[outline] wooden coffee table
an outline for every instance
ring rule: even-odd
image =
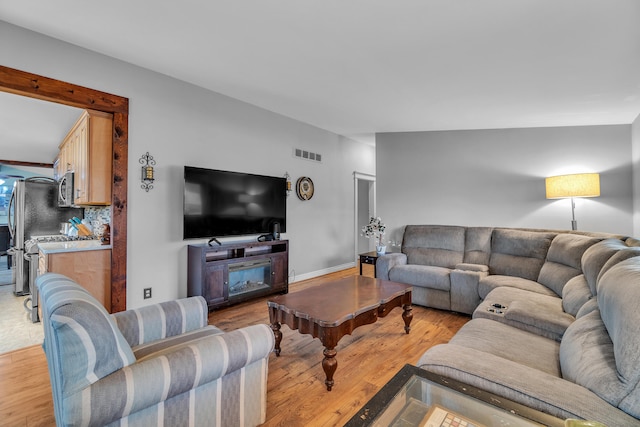
[[[267,303],[269,308],[270,323],[275,336],[275,352],[278,357],[281,351],[280,345],[282,340],[281,322],[293,330],[319,338],[325,348],[323,352],[324,358],[322,364],[326,377],[325,384],[329,392],[334,384],[333,376],[337,368],[336,352],[335,348],[342,337],[360,326],[375,323],[379,317],[384,317],[395,307],[403,307],[402,317],[405,325],[404,330],[408,335],[412,318],[411,300],[412,286],[389,281],[360,276],[354,276],[291,293],[270,298]]]

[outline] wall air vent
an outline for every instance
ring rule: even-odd
[[[310,151],[297,148],[295,148],[294,151],[294,156],[301,159],[313,161],[317,162],[321,162],[322,160],[322,155],[318,153],[310,152]]]

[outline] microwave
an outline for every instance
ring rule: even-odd
[[[73,194],[74,175],[73,171],[68,171],[58,180],[58,205],[61,207],[69,207],[73,206],[74,199]]]

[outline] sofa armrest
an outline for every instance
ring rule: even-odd
[[[247,327],[223,334],[210,336],[183,346],[176,346],[142,359],[136,363],[113,373],[74,395],[66,398],[65,422],[89,417],[88,425],[105,425],[113,421],[152,406],[205,384],[211,383],[233,372],[257,362],[267,364],[269,355],[273,349],[275,341],[271,328],[264,324]]]
[[[390,253],[382,256],[377,259],[376,266],[376,276],[378,279],[389,280],[389,271],[394,267],[398,265],[407,265],[407,255],[403,253]]]
[[[484,272],[488,273],[490,268],[486,265],[480,264],[462,263],[458,263],[460,264],[456,264],[455,269],[458,270],[474,272]]]
[[[450,307],[452,311],[468,314],[472,314],[482,300],[479,295],[478,288],[479,281],[484,277],[489,276],[488,266],[476,264],[457,264],[455,269],[450,272]]]
[[[208,324],[208,309],[205,298],[198,296],[155,304],[112,314],[118,327],[131,347],[177,335],[202,328]]]

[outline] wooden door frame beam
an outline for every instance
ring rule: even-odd
[[[84,109],[90,109],[113,114],[112,189],[111,214],[111,243],[112,247],[111,268],[111,290],[112,312],[116,312],[126,310],[127,245],[127,200],[128,166],[128,126],[129,102],[126,98],[7,67],[0,65],[0,91],[6,92]]]

